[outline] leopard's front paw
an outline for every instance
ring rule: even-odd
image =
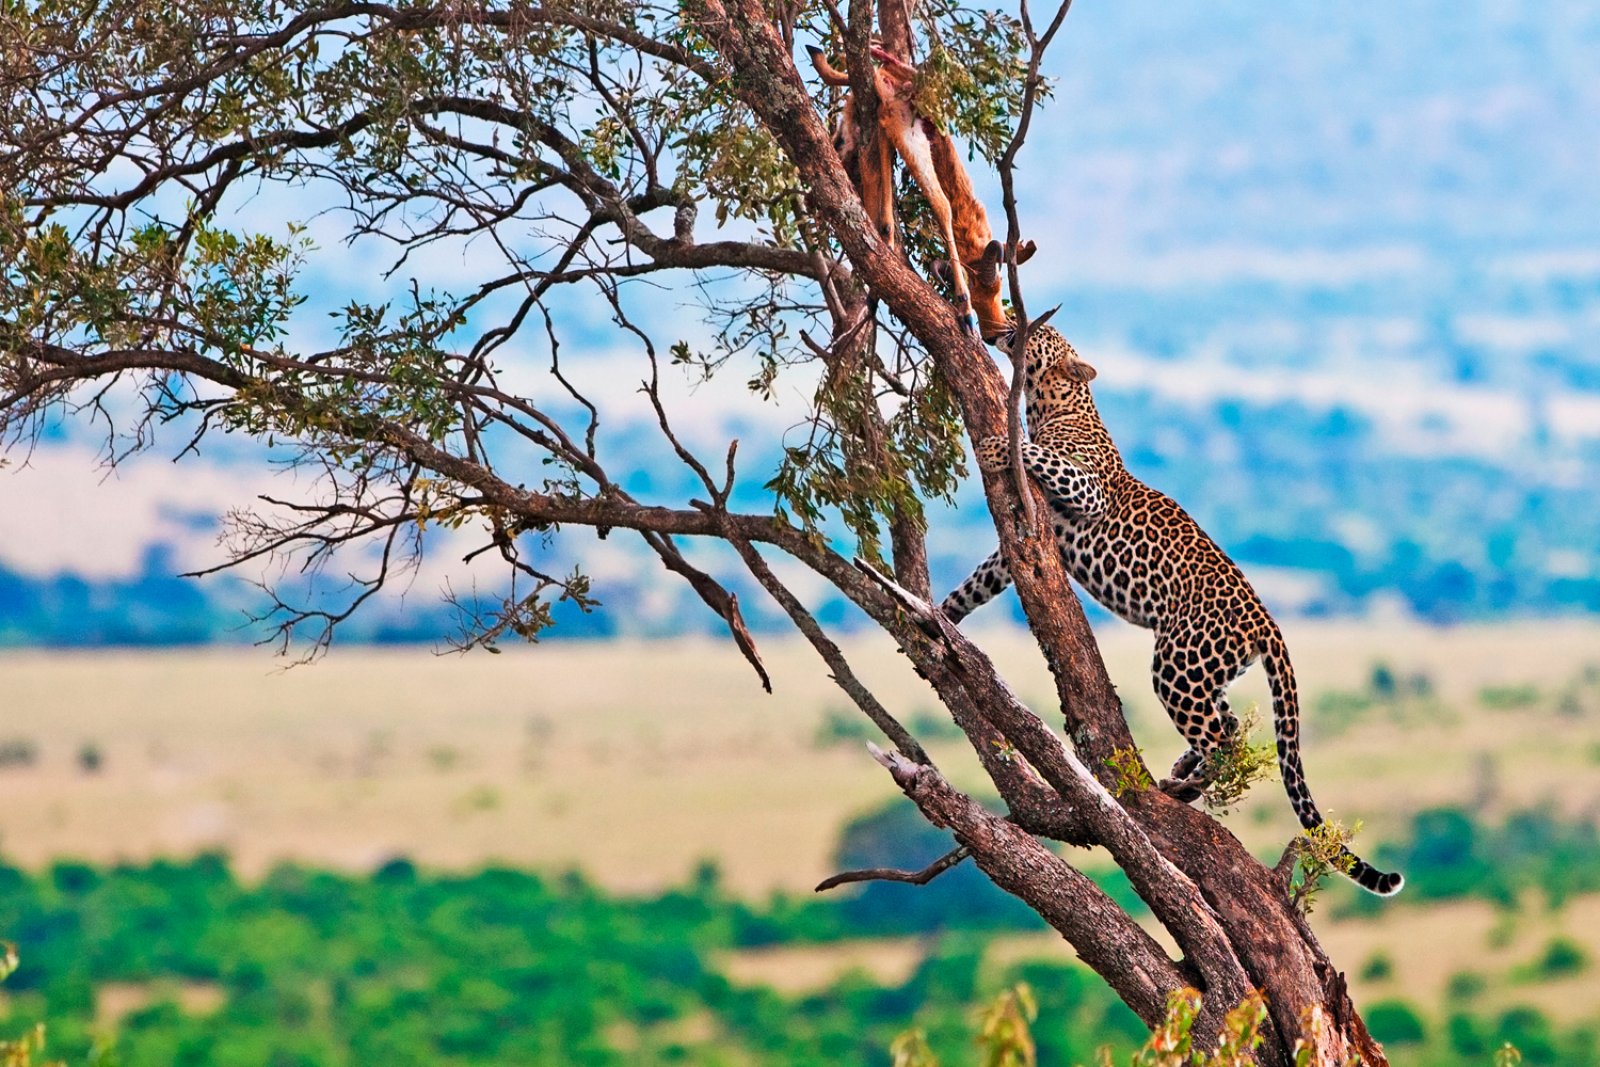
[[[1009,443],[1006,437],[994,436],[983,440],[976,446],[976,459],[981,469],[992,472],[1003,470],[1009,466]]]

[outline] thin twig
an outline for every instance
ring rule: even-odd
[[[747,539],[730,525],[722,530],[723,535],[738,553],[754,577],[780,605],[828,666],[835,682],[899,750],[920,764],[932,766],[932,760],[918,742],[891,714],[853,671],[839,646],[829,638],[815,618],[773,572],[764,559]]]
[[[765,691],[772,694],[773,688],[770,676],[765,667],[758,648],[744,621],[737,594],[728,590],[708,574],[689,564],[670,535],[647,531],[641,535],[648,545],[655,551],[665,567],[683,577],[710,608],[723,618],[738,649],[757,674]]]
[[[963,844],[919,871],[909,871],[887,868],[871,868],[841,872],[822,881],[815,888],[815,892],[823,892],[842,885],[867,881],[889,881],[921,885],[926,884],[942,873],[958,865],[971,855],[971,850]]]
[[[593,460],[595,454],[595,438],[599,421],[598,411],[593,403],[576,389],[562,373],[559,360],[559,343],[552,318],[548,309],[541,304],[540,309],[543,313],[550,347],[551,373],[564,388],[566,392],[588,411],[588,422],[585,434],[585,454]]]
[[[862,314],[842,333],[834,337],[826,348],[814,341],[804,329],[800,330],[800,337],[803,343],[832,370],[834,363],[845,349],[851,344],[870,319],[870,315],[864,308]]]
[[[1022,506],[1024,527],[1029,536],[1036,530],[1036,513],[1022,457],[1022,408],[1024,384],[1024,355],[1031,325],[1028,319],[1018,277],[1018,253],[1022,245],[1014,182],[1016,159],[1028,133],[1040,83],[1039,70],[1045,52],[1071,6],[1073,0],[1063,0],[1043,37],[1036,36],[1027,1],[1021,0],[1020,15],[1030,52],[1018,125],[997,166],[1007,223],[1006,257],[1008,286],[1013,309],[1015,325],[1009,349],[1013,370],[1008,401],[1007,423],[1010,464]]]

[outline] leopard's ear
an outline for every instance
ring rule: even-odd
[[[1081,383],[1087,383],[1093,380],[1097,375],[1096,369],[1085,361],[1073,355],[1067,357],[1063,370],[1068,376]]]

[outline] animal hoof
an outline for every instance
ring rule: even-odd
[[[1193,777],[1184,778],[1164,778],[1158,784],[1158,788],[1181,803],[1192,803],[1202,797],[1204,792],[1204,784],[1201,779]]]
[[[972,311],[968,310],[963,314],[959,315],[958,320],[962,331],[966,336],[976,337],[978,333],[976,317]]]

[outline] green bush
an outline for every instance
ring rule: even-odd
[[[1548,1065],[1552,1067],[1566,1067],[1567,1062],[1560,1054],[1557,1037],[1549,1020],[1538,1009],[1521,1007],[1508,1011],[1500,1018],[1495,1033],[1498,1041],[1507,1042],[1519,1049],[1527,1065]]]
[[[21,768],[30,767],[36,764],[38,759],[38,747],[35,741],[24,738],[10,738],[0,742],[0,769]]]
[[[1450,1048],[1465,1061],[1482,1062],[1497,1044],[1491,1035],[1489,1026],[1485,1021],[1469,1014],[1458,1012],[1450,1015],[1446,1022],[1446,1033]]]
[[[913,712],[905,722],[907,730],[920,741],[926,744],[964,740],[966,735],[946,711],[924,708]]]
[[[857,710],[833,707],[825,711],[823,719],[813,737],[813,748],[825,748],[842,744],[860,745],[868,741],[881,741],[882,735],[871,722]]]
[[[1588,968],[1590,962],[1588,954],[1579,944],[1568,938],[1558,937],[1548,943],[1539,957],[1531,965],[1529,977],[1536,980],[1563,977],[1579,973]]]
[[[1501,903],[1510,903],[1513,895],[1503,876],[1489,857],[1477,823],[1470,814],[1460,809],[1440,808],[1420,812],[1413,817],[1410,843],[1390,850],[1395,864],[1406,873],[1409,891],[1416,898],[1448,898],[1488,895]]]
[[[104,752],[97,743],[90,741],[82,744],[78,750],[76,759],[80,770],[86,774],[95,774],[102,770],[104,763]]]
[[[1398,686],[1394,672],[1386,662],[1378,661],[1372,666],[1369,679],[1369,690],[1375,699],[1387,701],[1394,699],[1398,692]]]
[[[1499,826],[1482,822],[1472,813],[1460,808],[1436,808],[1418,812],[1412,819],[1409,840],[1379,849],[1378,858],[1406,872],[1408,900],[1478,897],[1509,907],[1525,889],[1540,889],[1552,906],[1559,907],[1576,894],[1600,891],[1600,830],[1592,818],[1570,819],[1548,805],[1509,814]]]
[[[736,986],[715,967],[721,953],[758,941],[781,945],[874,933],[848,917],[850,903],[838,897],[777,897],[758,905],[729,898],[715,867],[704,865],[681,887],[646,897],[611,896],[576,874],[549,877],[497,867],[466,874],[436,874],[397,858],[367,877],[284,864],[249,886],[234,880],[222,856],[206,855],[187,861],[104,867],[62,862],[39,876],[0,864],[0,931],[24,945],[24,964],[8,984],[12,1019],[49,1018],[52,1059],[82,1065],[95,1039],[94,992],[106,982],[150,983],[155,999],[122,1019],[114,1052],[123,1067],[254,1063],[482,1067],[506,1063],[580,1065],[686,1062],[715,1067],[754,1062],[770,1067],[877,1062],[895,1033],[917,1024],[946,1063],[966,1059],[970,1008],[992,995],[996,976],[984,976],[975,931],[1039,920],[980,879],[982,894],[937,889],[975,875],[953,871],[911,895],[874,919],[884,931],[934,933],[924,963],[902,984],[856,975],[801,997]],[[1046,1019],[1073,1021],[1073,1033],[1043,1035],[1040,1045],[1063,1053],[1062,1063],[1088,1062],[1099,1043],[1130,1051],[1144,1040],[1137,1021],[1098,978],[1063,960],[1026,966]],[[160,993],[181,981],[202,981],[219,988],[223,1002],[211,1013],[195,1016]],[[877,828],[891,842],[898,835],[891,822]],[[934,830],[933,856],[949,843]]]
[[[1385,952],[1379,951],[1370,956],[1364,964],[1360,973],[1363,980],[1374,982],[1390,980],[1393,976],[1393,959]]]
[[[1536,705],[1541,700],[1541,693],[1537,686],[1530,684],[1517,684],[1515,685],[1496,685],[1483,687],[1478,694],[1478,703],[1491,710],[1518,710]]]
[[[1421,1043],[1426,1039],[1426,1033],[1422,1019],[1411,1005],[1402,1000],[1392,999],[1373,1003],[1363,1015],[1371,1034],[1384,1045]]]
[[[440,875],[396,858],[368,877],[284,864],[248,886],[235,880],[222,856],[105,867],[63,862],[38,875],[0,865],[0,932],[23,943],[24,965],[8,982],[12,1020],[49,1019],[51,1059],[86,1064],[96,1038],[94,992],[108,982],[149,983],[154,998],[119,1025],[114,1052],[123,1067],[256,1064],[494,1067],[507,1063],[621,1067],[625,1064],[693,1063],[710,1067],[877,1063],[896,1034],[915,1026],[943,1064],[970,1063],[972,1008],[1022,980],[1035,992],[1041,1021],[1033,1027],[1040,1064],[1096,1063],[1096,1048],[1109,1042],[1118,1063],[1146,1042],[1147,1032],[1098,977],[1065,959],[1029,961],[996,974],[983,967],[982,933],[1004,925],[981,897],[963,893],[920,913],[908,903],[959,875],[954,870],[898,901],[869,916],[880,932],[923,932],[924,959],[906,981],[886,981],[858,972],[802,996],[737,985],[718,969],[721,954],[755,942],[777,945],[860,937],[869,931],[841,898],[777,895],[760,904],[733,899],[713,865],[704,865],[680,886],[650,896],[614,897],[576,873],[548,876],[501,868]],[[1593,1027],[1562,1030],[1526,1009],[1485,1021],[1460,1012],[1432,1027],[1405,1002],[1390,1000],[1366,1012],[1375,1035],[1397,1046],[1422,1042],[1407,1060],[1425,1066],[1486,1061],[1505,1039],[1524,1049],[1527,1066],[1597,1067]],[[860,821],[856,843],[899,845],[878,861],[923,862],[948,842],[905,841],[910,825],[882,809]],[[204,981],[222,994],[214,1011],[198,1015],[163,993],[184,981]]]
[[[1487,981],[1482,974],[1472,971],[1460,971],[1450,976],[1446,986],[1446,997],[1451,1000],[1469,1000],[1481,994],[1487,986]]]

